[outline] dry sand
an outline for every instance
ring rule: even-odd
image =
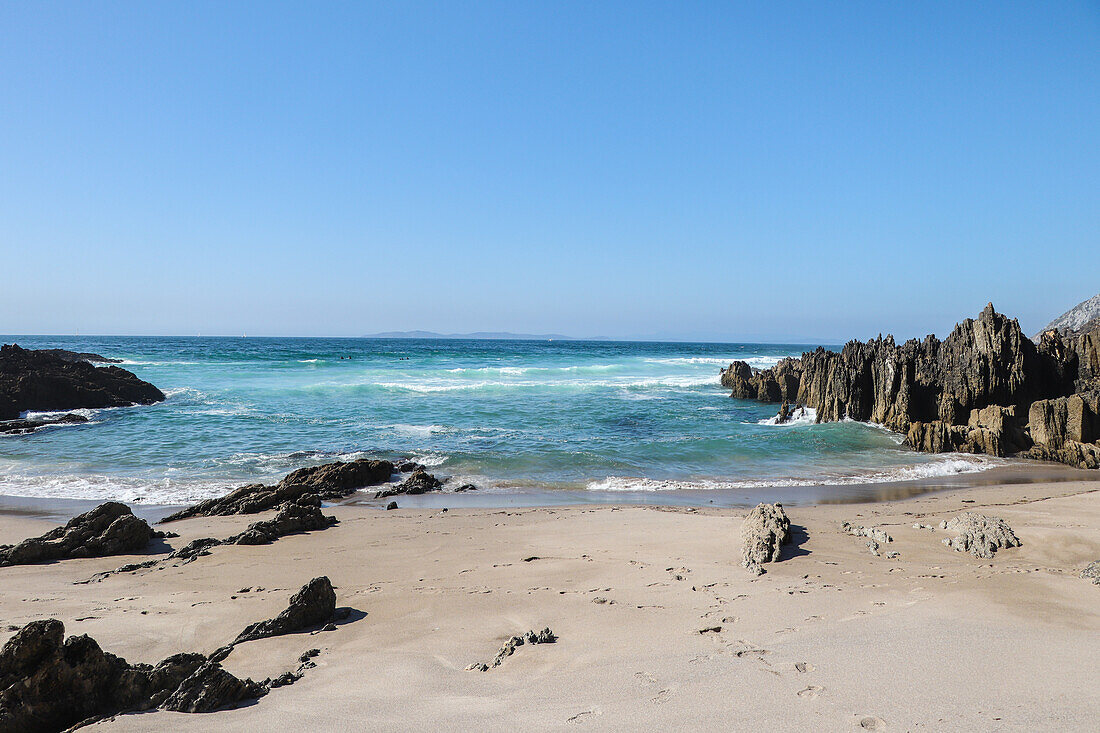
[[[1097,730],[1100,711],[1100,588],[1077,576],[1084,565],[1100,558],[1100,481],[987,487],[928,495],[890,503],[789,507],[797,542],[758,579],[739,566],[739,526],[745,510],[607,507],[383,511],[360,504],[332,508],[342,523],[327,531],[288,537],[266,547],[222,547],[190,564],[115,576],[85,585],[75,582],[142,557],[104,558],[0,569],[0,641],[11,635],[8,627],[51,616],[63,620],[69,634],[90,633],[107,651],[150,664],[178,651],[214,651],[251,622],[276,615],[296,589],[316,575],[328,575],[337,589],[338,603],[362,611],[333,631],[288,636],[243,644],[224,663],[231,672],[260,679],[295,668],[298,655],[315,646],[323,651],[303,679],[245,707],[201,716],[164,712],[123,715],[88,728],[92,731],[584,730]],[[943,546],[939,522],[969,509],[1006,518],[1024,544],[988,561]],[[548,626],[560,637],[556,644],[523,647],[489,672],[465,671],[470,662],[490,661],[508,636]],[[230,535],[258,517],[233,517],[175,522],[176,547],[195,537]],[[841,521],[885,528],[895,539],[882,550],[901,552],[895,560],[870,555],[863,540],[839,531]],[[49,530],[53,522],[11,515],[0,517],[0,544]],[[918,521],[937,530],[912,529]]]

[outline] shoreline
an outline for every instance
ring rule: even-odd
[[[924,495],[1000,485],[1077,482],[1098,480],[1094,471],[1040,462],[1018,462],[979,471],[903,481],[752,488],[750,496],[742,489],[679,489],[640,491],[599,491],[556,489],[486,489],[460,493],[443,491],[381,499],[372,498],[378,487],[364,489],[339,502],[326,503],[326,507],[349,505],[381,508],[395,498],[402,508],[437,509],[484,509],[619,506],[750,508],[757,503],[778,501],[789,507],[890,503]],[[18,516],[63,522],[108,500],[0,495],[0,516]],[[152,524],[187,505],[124,502],[134,513]],[[804,492],[805,500],[790,500],[790,492]],[[238,486],[227,486],[224,493],[234,490]]]
[[[323,531],[288,536],[266,546],[224,546],[188,565],[167,565],[80,585],[92,575],[150,555],[120,556],[5,568],[0,613],[12,625],[52,616],[65,622],[67,634],[89,634],[106,650],[136,662],[154,662],[176,652],[213,651],[251,622],[278,614],[290,594],[313,576],[330,576],[339,602],[364,614],[332,631],[294,634],[244,644],[224,663],[229,672],[259,680],[282,672],[306,649],[320,648],[315,667],[291,687],[276,689],[254,704],[206,715],[159,712],[120,715],[89,727],[95,731],[179,730],[340,729],[353,720],[374,731],[425,728],[637,730],[641,728],[754,729],[764,727],[813,730],[1088,730],[1100,713],[1093,686],[1100,673],[1100,589],[1078,575],[1085,564],[1100,558],[1100,480],[962,486],[889,502],[788,507],[795,539],[761,577],[740,567],[740,526],[745,510],[719,507],[599,506],[380,510],[353,502],[327,508],[341,523]],[[985,561],[943,546],[946,531],[917,529],[972,510],[1004,518],[1023,542]],[[172,523],[174,547],[204,536],[224,537],[271,513],[188,519]],[[489,672],[466,671],[471,662],[490,660],[509,635],[550,627],[558,642],[522,648]],[[880,527],[891,535],[896,558],[871,556],[864,541],[840,531],[842,521]],[[53,521],[0,513],[0,543],[49,530]]]

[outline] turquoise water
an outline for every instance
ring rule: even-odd
[[[904,449],[897,434],[859,423],[769,425],[777,406],[731,399],[719,383],[719,368],[738,358],[762,368],[811,346],[681,343],[226,338],[8,337],[28,348],[54,347],[92,351],[126,360],[123,366],[161,388],[169,397],[162,405],[93,411],[88,424],[47,428],[31,435],[0,437],[0,495],[119,500],[157,504],[182,503],[217,495],[245,482],[274,480],[298,466],[368,455],[409,455],[431,466],[434,473],[481,486],[481,497],[533,494],[591,501],[721,494],[726,502],[751,502],[760,495],[794,502],[810,494],[824,500],[848,486],[951,474],[988,468],[996,461],[968,456],[927,456]]]

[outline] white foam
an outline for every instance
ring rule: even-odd
[[[396,424],[378,426],[379,429],[388,430],[400,435],[415,437],[427,437],[431,435],[446,432],[451,429],[446,426],[433,424],[429,425]]]
[[[759,368],[768,368],[776,365],[786,356],[752,356],[738,355],[729,357],[682,357],[648,358],[643,360],[648,363],[671,365],[716,365],[724,367],[735,361],[743,361],[751,366]]]
[[[441,465],[448,460],[449,456],[436,453],[426,453],[422,454],[413,454],[410,459],[429,467],[437,466]]]
[[[646,492],[688,490],[735,490],[808,486],[822,486],[901,482],[980,472],[1003,464],[1005,460],[982,456],[974,456],[966,454],[942,454],[942,458],[928,463],[897,467],[868,473],[846,476],[823,476],[819,478],[793,478],[727,481],[705,479],[693,481],[652,479],[639,477],[610,476],[602,480],[590,482],[585,488],[589,491],[622,492]]]
[[[487,380],[474,382],[446,383],[423,381],[393,381],[369,383],[365,385],[389,389],[395,389],[420,393],[430,393],[500,389],[510,390],[536,388],[555,389],[641,388],[653,387],[666,388],[684,388],[718,384],[715,375],[697,375],[695,376],[675,376],[644,378],[640,377],[624,377],[620,379],[544,381],[513,381]]]
[[[800,408],[790,408],[793,416],[786,422],[780,424],[778,415],[772,417],[757,421],[758,425],[768,425],[782,427],[792,427],[812,425],[816,424],[816,409],[809,407],[804,407]]]

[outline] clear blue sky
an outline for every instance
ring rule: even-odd
[[[991,300],[1030,331],[1100,289],[1100,2],[794,3],[202,3],[3,3],[0,11],[0,333],[357,335],[380,330],[502,330],[612,336],[839,341],[890,331],[902,336],[944,332]]]

